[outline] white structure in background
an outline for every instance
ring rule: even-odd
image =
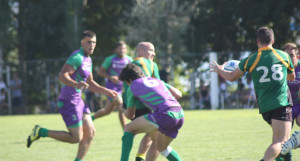
[[[197,90],[196,92],[196,86],[195,79],[197,75],[197,72],[192,72],[190,76],[190,108],[191,110],[195,109],[196,105],[196,98],[195,98]]]
[[[210,99],[211,109],[214,110],[218,108],[219,106],[219,85],[218,74],[214,72],[211,72],[210,77],[211,81],[210,79]],[[209,55],[209,62],[213,62],[214,60],[217,61],[217,54],[214,52],[210,52]]]

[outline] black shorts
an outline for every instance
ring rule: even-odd
[[[285,107],[282,107],[275,109],[271,111],[266,112],[262,114],[264,120],[269,124],[271,124],[271,120],[273,119],[277,120],[288,121],[292,122],[293,121],[292,118],[292,108],[288,106],[283,106]]]
[[[146,114],[151,113],[151,110],[147,108],[143,108],[141,109],[137,109],[135,112],[135,116],[132,120],[136,119],[137,118]]]

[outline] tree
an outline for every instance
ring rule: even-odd
[[[267,26],[273,28],[275,35],[275,47],[280,48],[286,41],[295,41],[296,34],[290,29],[290,24],[291,18],[295,18],[300,12],[296,9],[300,7],[300,3],[295,0],[293,1],[284,1],[276,0],[272,1],[264,0],[263,1],[257,0],[252,1],[248,0],[226,0],[220,1],[212,0],[210,1],[206,0],[200,2],[197,7],[199,13],[192,20],[192,24],[195,29],[195,36],[190,38],[200,46],[189,46],[189,49],[196,52],[205,52],[210,50],[220,52],[244,51],[245,50],[255,51],[257,48],[255,38],[256,40],[256,30],[261,26]]]
[[[149,41],[153,43],[156,49],[157,56],[161,58],[172,58],[177,62],[181,60],[180,58],[182,54],[186,52],[186,48],[184,36],[186,36],[187,30],[189,28],[190,18],[195,7],[195,3],[188,3],[188,1],[170,0],[162,0],[158,1],[152,0],[137,0],[135,4],[131,10],[124,12],[124,17],[119,25],[121,29],[125,30],[127,33],[125,38],[132,46],[136,46],[138,42],[145,41]],[[170,65],[170,61],[165,61],[166,59],[162,63]]]
[[[15,36],[16,34],[16,27],[14,17],[14,15],[11,9],[10,2],[10,0],[1,0],[0,3],[0,66],[1,68],[3,64],[3,60],[5,60],[8,54],[11,51],[15,48],[16,42]]]
[[[123,10],[130,9],[133,0],[121,0],[123,1],[115,0],[103,0],[99,1],[88,1],[84,9],[84,13],[83,24],[85,28],[94,31],[97,35],[97,45],[95,51],[95,55],[104,57],[110,55],[115,51],[114,50],[115,43],[124,37],[124,31],[120,30],[117,24],[120,19],[121,19]]]

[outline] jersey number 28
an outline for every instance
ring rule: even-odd
[[[282,71],[282,66],[279,64],[275,64],[271,66],[272,76],[271,76],[273,80],[279,81],[282,80],[284,75]],[[269,74],[269,69],[265,66],[261,66],[255,69],[258,71],[263,70],[263,74],[259,80],[260,83],[269,82],[272,80],[269,78],[267,78],[268,72]]]

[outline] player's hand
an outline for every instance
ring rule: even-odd
[[[117,92],[113,90],[107,89],[105,94],[110,97],[113,98],[117,98],[118,97],[118,93]]]
[[[90,85],[85,82],[81,81],[79,83],[78,81],[75,85],[75,88],[78,89],[83,90],[88,88],[89,86]]]
[[[226,62],[225,62],[221,65],[220,65],[214,61],[212,61],[214,62],[209,64],[210,70],[210,72],[218,72],[218,70],[223,70],[224,68],[224,66]]]
[[[119,80],[118,76],[110,76],[109,79],[110,81],[116,84],[120,83],[119,82]]]

